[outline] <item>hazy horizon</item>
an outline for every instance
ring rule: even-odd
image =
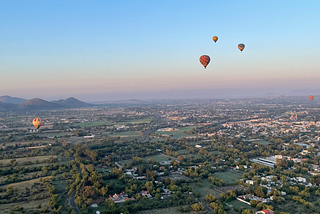
[[[263,96],[268,93],[285,94],[295,90],[310,89],[317,89],[320,78],[319,43],[320,26],[318,22],[320,18],[320,2],[316,1],[307,4],[299,1],[281,2],[277,1],[259,2],[246,1],[238,2],[220,2],[168,1],[155,2],[145,1],[127,1],[115,2],[105,1],[83,2],[66,2],[61,0],[52,2],[42,1],[3,1],[0,12],[2,34],[0,34],[0,94],[28,98],[38,97],[51,100],[73,96],[85,101],[98,101],[132,99],[169,98],[168,99],[223,96]],[[199,57],[207,53],[212,59],[206,70],[199,62]],[[244,43],[247,47],[241,53],[237,47],[237,43]],[[220,38],[215,44],[211,38],[216,35]],[[213,90],[212,94],[204,92]]]

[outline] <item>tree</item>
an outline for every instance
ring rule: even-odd
[[[243,213],[240,214],[254,214],[255,212],[253,210],[247,209],[241,212]]]
[[[197,212],[200,211],[204,210],[204,207],[201,202],[197,203],[196,203],[192,205],[191,206],[192,209]]]
[[[108,186],[104,187],[101,188],[101,193],[103,196],[107,194],[108,190]]]
[[[115,208],[114,202],[112,200],[108,199],[106,199],[105,202],[106,208],[112,210]]]
[[[155,197],[158,201],[161,197],[159,193],[156,193]]]
[[[206,194],[205,200],[210,203],[215,201],[216,200],[216,196],[215,198],[212,194],[208,194],[207,196]]]

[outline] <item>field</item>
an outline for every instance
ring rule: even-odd
[[[179,139],[185,137],[192,136],[194,135],[190,135],[183,132],[188,131],[193,130],[194,126],[189,126],[191,127],[187,127],[179,128],[179,131],[158,131],[154,132],[157,134],[161,134],[172,135],[172,138],[177,139]]]
[[[93,122],[76,123],[74,125],[80,126],[82,128],[98,126],[107,125],[105,126],[113,125],[117,125],[134,124],[149,123],[153,120],[151,119],[144,119],[140,120],[134,120],[122,122],[103,121]]]
[[[127,132],[122,132],[110,134],[107,135],[113,137],[128,138],[139,138],[140,136],[140,132],[136,131],[129,131]]]
[[[186,149],[182,150],[178,150],[177,153],[181,155],[188,155],[191,153]]]
[[[180,207],[172,207],[168,208],[158,209],[150,210],[142,211],[138,211],[137,214],[164,214],[162,213],[169,214],[178,214],[182,213],[178,211],[178,208]]]
[[[3,143],[6,145],[2,147],[13,146],[17,145],[20,146],[27,145],[32,143],[33,145],[33,143],[38,145],[43,144],[48,144],[53,142],[52,138],[51,140],[50,139],[48,140],[29,141],[21,141],[7,142]],[[1,146],[3,145],[2,143]]]
[[[146,160],[146,161],[151,158],[154,158],[156,162],[169,161],[169,157],[170,159],[174,159],[176,158],[172,158],[168,156],[164,155],[156,155],[152,156],[148,156],[143,158]]]
[[[242,208],[249,209],[254,209],[249,205],[244,203],[237,200],[234,200],[228,203],[228,205],[232,205],[230,207],[237,208],[244,207]]]
[[[214,155],[222,154],[222,152],[218,151],[212,151],[210,152],[213,156]]]
[[[38,160],[41,163],[42,160],[48,159],[52,157],[58,157],[55,155],[49,155],[45,156],[38,156],[32,157],[22,158],[12,159],[8,159],[0,160],[0,164],[6,165],[6,164],[11,162],[11,160],[16,160],[16,163],[17,161],[18,165],[20,165],[25,162],[31,161],[34,162]]]
[[[80,126],[82,128],[91,127],[98,126],[107,125],[111,125],[114,123],[110,122],[84,122],[82,123],[75,123],[74,125]]]
[[[30,209],[34,210],[37,205],[40,204],[42,205],[42,207],[48,206],[48,201],[49,203],[50,198],[46,198],[48,199],[37,200],[33,200],[28,202],[17,202],[13,204],[14,203],[5,204],[1,204],[1,213],[5,213],[4,214],[11,212],[9,211],[12,211],[13,206],[17,206],[25,208],[23,209],[25,210]]]
[[[22,174],[18,174],[17,178],[20,179],[29,179],[33,178],[33,177],[38,175],[41,176],[42,172],[43,171],[36,171],[38,172],[33,172]],[[0,176],[0,184],[8,177],[6,176]]]
[[[271,144],[271,142],[262,140],[257,140],[259,141],[254,141],[254,143],[258,143],[263,145],[267,145]]]
[[[223,180],[227,183],[234,183],[241,178],[243,173],[242,172],[234,171],[229,171],[225,172],[220,172],[212,174],[212,176],[219,178]]]
[[[220,197],[220,193],[219,192],[214,190],[210,188],[209,187],[210,183],[208,179],[206,179],[201,181],[201,187],[198,186],[194,183],[190,184],[195,191],[199,192],[201,197],[204,198],[206,195],[211,194],[216,197]]]
[[[8,186],[12,186],[14,188],[18,188],[18,191],[22,191],[27,187],[33,186],[32,185],[33,183],[40,182],[40,179],[42,178],[36,178],[38,179],[34,179],[26,181],[25,181],[14,183],[8,185],[2,186],[2,188],[6,188]],[[43,177],[43,179],[50,178],[52,177],[50,176],[46,176],[48,177]]]

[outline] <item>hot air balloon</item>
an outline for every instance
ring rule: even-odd
[[[205,68],[206,68],[210,61],[210,57],[207,55],[202,55],[199,60],[200,60],[200,62],[204,67]]]
[[[308,98],[312,101],[314,98],[314,96],[310,95]]]
[[[240,43],[238,46],[239,50],[242,52],[244,50],[245,46],[244,44]]]
[[[213,38],[212,38],[214,42],[217,42],[218,38],[217,36],[213,36]]]
[[[42,126],[43,122],[44,121],[40,118],[35,118],[33,121],[33,125],[38,129]]]

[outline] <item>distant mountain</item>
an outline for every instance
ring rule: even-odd
[[[11,110],[15,108],[16,108],[16,104],[13,104],[0,102],[0,110]]]
[[[46,101],[38,98],[33,98],[35,99],[28,100],[22,103],[18,104],[18,108],[36,109],[50,109],[60,108],[64,107],[58,104]]]
[[[69,97],[71,98],[57,100],[58,101],[53,101],[50,103],[54,103],[62,106],[69,107],[88,107],[92,106],[92,105],[79,100],[73,97]]]
[[[14,104],[19,104],[24,102],[28,100],[20,98],[8,96],[0,96],[0,102]]]

